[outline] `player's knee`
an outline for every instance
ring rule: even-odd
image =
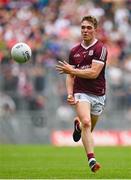
[[[84,119],[82,123],[83,128],[90,128],[91,126],[91,120],[89,119]]]

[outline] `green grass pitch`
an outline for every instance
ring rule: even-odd
[[[0,179],[21,179],[19,178],[26,179],[131,179],[131,147],[96,147],[95,152],[98,160],[101,164],[102,167],[99,172],[95,173],[91,172],[88,166],[87,161],[83,147],[57,147],[41,145],[0,145]]]

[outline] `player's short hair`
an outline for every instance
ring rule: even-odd
[[[97,28],[98,24],[98,23],[97,19],[93,16],[84,16],[81,21],[81,23],[84,21],[88,21],[92,23],[93,24],[95,29]]]

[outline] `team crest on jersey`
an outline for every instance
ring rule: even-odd
[[[93,50],[89,50],[89,56],[92,56],[94,51]]]

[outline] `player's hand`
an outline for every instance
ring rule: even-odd
[[[56,65],[56,70],[61,74],[71,74],[74,68],[68,63],[65,61],[62,62],[62,61],[57,62],[60,64]]]
[[[73,95],[69,95],[68,94],[67,99],[68,104],[72,105],[76,105],[78,102],[79,101],[75,101],[75,99]]]

